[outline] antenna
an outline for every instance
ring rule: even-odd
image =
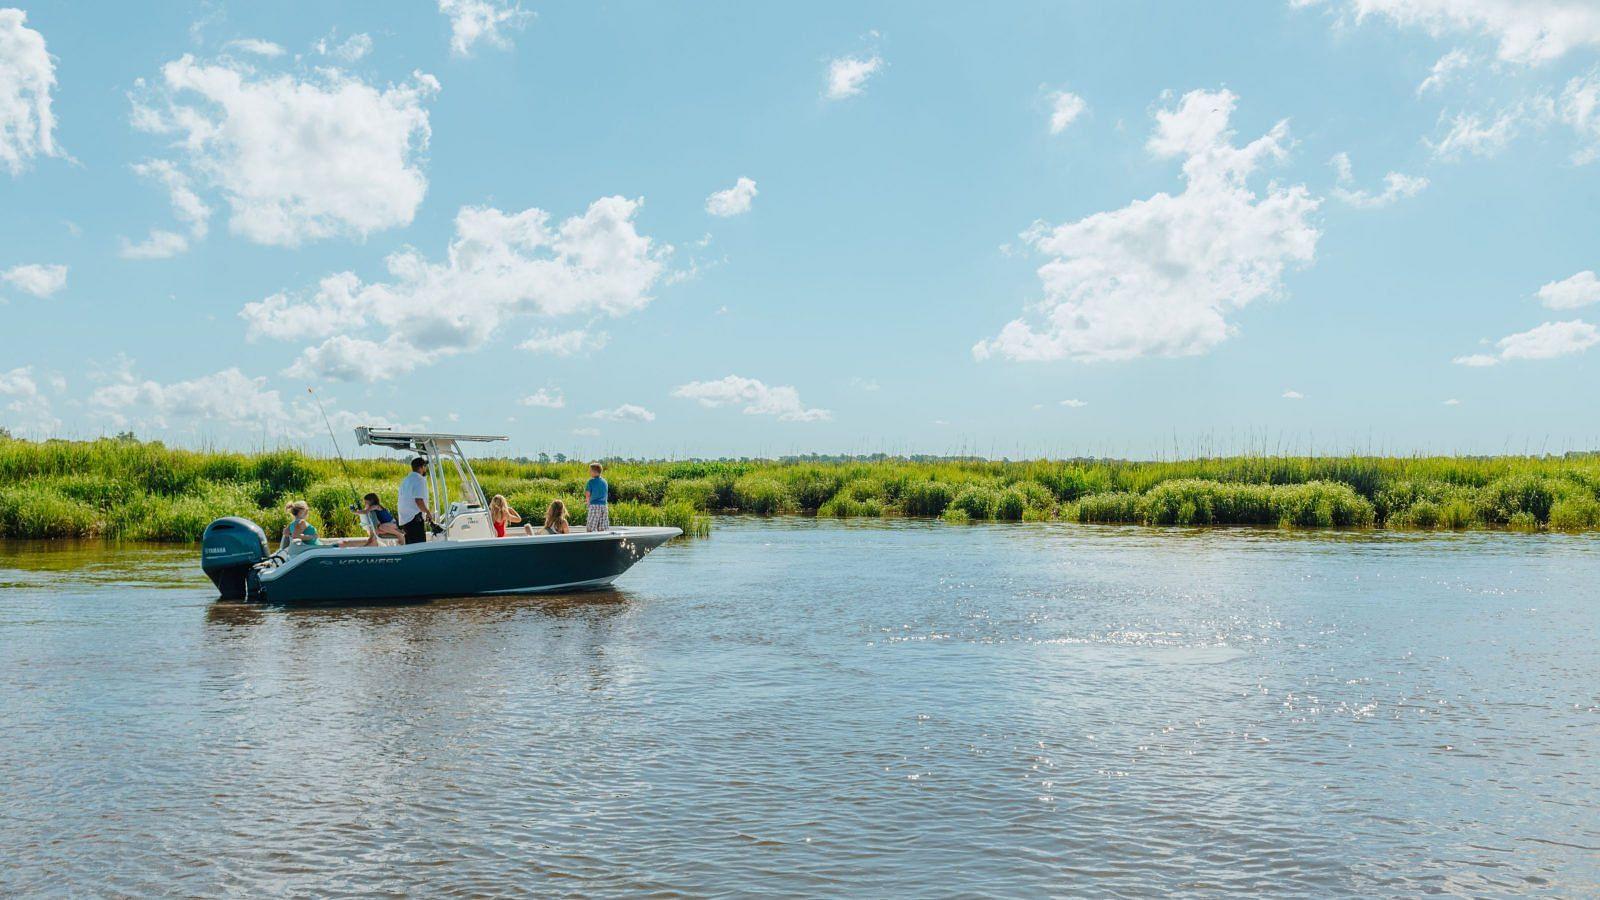
[[[314,389],[308,386],[307,391],[312,397],[324,420],[343,473],[346,479],[348,487],[351,489],[355,507],[359,508],[362,504],[360,494],[353,483],[348,466],[343,456],[333,429],[323,406],[315,393]]]

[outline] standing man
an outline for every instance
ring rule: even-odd
[[[591,476],[586,486],[587,503],[586,530],[590,532],[607,531],[609,527],[608,500],[608,484],[602,476],[603,466],[599,463],[592,463],[589,468]]]
[[[428,491],[426,479],[429,467],[426,458],[418,457],[411,461],[412,472],[403,479],[400,486],[397,513],[400,519],[405,544],[422,543],[427,540],[427,523],[432,518],[428,505]]]

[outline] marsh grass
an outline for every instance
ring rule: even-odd
[[[326,535],[359,533],[356,514],[349,509],[362,493],[375,492],[389,509],[395,509],[397,486],[406,469],[401,460],[351,459],[347,474],[336,461],[309,457],[289,449],[257,454],[195,451],[169,448],[159,443],[122,440],[27,442],[0,437],[0,537],[23,538],[97,537],[154,541],[195,541],[210,521],[229,514],[251,518],[274,538],[288,521],[282,507],[290,499],[305,499],[312,508],[311,520]],[[559,497],[567,502],[572,524],[584,523],[583,485],[587,474],[578,464],[544,465],[490,459],[474,464],[486,493],[505,493],[530,521],[541,522],[548,502]],[[660,472],[644,470],[623,474],[611,519],[617,524],[677,526],[690,536],[709,533],[709,519],[691,503],[664,497],[670,480]]]
[[[735,509],[760,514],[772,514],[793,510],[795,503],[794,498],[785,484],[778,479],[765,474],[749,474],[739,478],[733,483],[732,498]]]
[[[874,518],[882,516],[884,511],[883,503],[873,498],[856,499],[839,493],[827,501],[818,510],[818,515],[824,517],[849,518]]]
[[[616,524],[671,524],[692,535],[708,533],[710,512],[807,513],[832,517],[914,516],[959,521],[1066,521],[1180,526],[1245,525],[1288,527],[1488,528],[1583,531],[1600,528],[1600,454],[1562,457],[1234,457],[1152,462],[1113,460],[1028,461],[924,460],[614,462],[607,465]],[[254,454],[184,450],[129,440],[27,442],[0,438],[0,537],[104,537],[149,540],[193,541],[212,518],[245,514],[275,536],[287,520],[280,509],[287,499],[306,498],[323,533],[352,533],[357,525],[348,507],[359,493],[376,492],[391,509],[405,464],[398,458],[350,460],[348,476],[335,461],[283,450]],[[573,525],[583,525],[585,464],[490,458],[473,462],[486,493],[503,493],[528,521],[540,522],[551,499],[565,500]]]
[[[1548,525],[1552,530],[1577,531],[1593,529],[1600,525],[1600,504],[1594,497],[1568,496],[1556,501],[1552,506],[1549,515]]]
[[[930,479],[908,483],[903,487],[901,508],[905,515],[933,517],[940,516],[956,497],[951,485]]]

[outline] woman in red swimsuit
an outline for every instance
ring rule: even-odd
[[[522,519],[516,510],[510,506],[503,495],[497,494],[490,501],[489,508],[492,524],[497,537],[505,537],[507,523],[521,523]]]

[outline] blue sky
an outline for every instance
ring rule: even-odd
[[[1166,3],[810,4],[444,2],[407,4],[31,4],[0,12],[0,421],[19,434],[88,437],[124,429],[189,445],[327,444],[305,390],[315,386],[342,432],[361,420],[507,433],[513,451],[668,456],[888,451],[1147,456],[1236,451],[1512,452],[1593,448],[1600,434],[1595,386],[1600,298],[1600,4],[1589,0],[1333,0],[1207,5]]]

